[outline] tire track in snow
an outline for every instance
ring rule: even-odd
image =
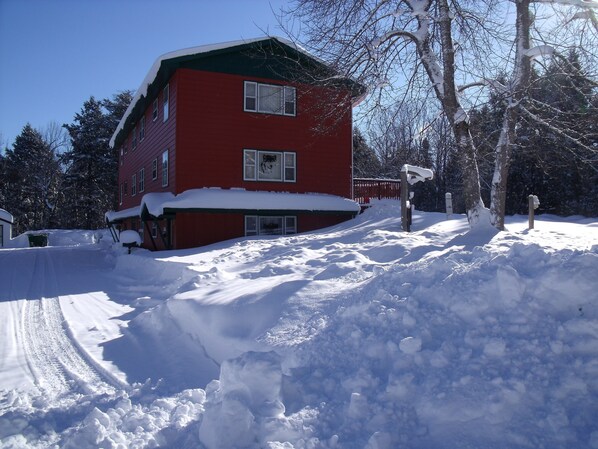
[[[51,396],[57,396],[72,390],[93,393],[114,392],[115,388],[89,360],[84,352],[73,339],[63,315],[59,300],[56,273],[53,266],[53,261],[47,249],[37,250],[33,267],[32,278],[22,312],[21,336],[28,365],[39,388]]]

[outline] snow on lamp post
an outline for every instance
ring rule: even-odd
[[[401,169],[401,216],[402,229],[407,232],[410,232],[412,209],[411,201],[412,195],[409,194],[409,185],[419,182],[433,179],[433,174],[432,170],[420,167],[405,164]]]
[[[450,218],[453,213],[452,194],[450,193],[446,193],[445,195],[445,199],[446,213],[447,219]]]
[[[535,209],[539,208],[540,203],[538,197],[535,195],[529,195],[528,198],[528,210],[529,208],[528,224],[529,230],[534,229],[534,219]]]

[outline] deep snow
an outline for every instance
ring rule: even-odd
[[[527,217],[511,217],[504,233],[482,228],[468,233],[464,216],[447,220],[443,214],[415,213],[412,234],[400,232],[400,211],[394,202],[379,203],[355,219],[320,232],[275,238],[245,238],[197,249],[154,253],[139,249],[129,255],[109,242],[109,235],[86,232],[50,231],[50,248],[0,249],[0,447],[139,448],[448,448],[598,448],[598,219],[537,217],[535,230],[527,231]]]

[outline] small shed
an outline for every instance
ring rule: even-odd
[[[12,236],[12,227],[14,220],[13,216],[5,210],[0,208],[0,248],[5,247],[7,243],[11,240]]]

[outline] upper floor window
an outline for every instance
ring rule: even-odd
[[[135,150],[137,146],[137,126],[136,124],[133,130],[132,143],[132,150]]]
[[[131,184],[131,195],[134,196],[137,194],[137,187],[136,174],[134,174],[132,175]]]
[[[119,204],[123,204],[124,190],[124,185],[122,182],[120,185],[120,186]]]
[[[164,122],[168,119],[169,115],[169,84],[167,84],[163,90],[163,120]]]
[[[251,150],[244,150],[244,180],[255,181],[271,181],[292,182],[296,182],[296,154],[293,152],[279,152]]]
[[[140,122],[139,133],[139,141],[142,142],[145,136],[145,115],[141,118]]]
[[[140,193],[144,192],[144,183],[145,183],[144,179],[145,175],[144,176],[145,171],[144,168],[141,168],[139,174],[139,193]]]
[[[158,115],[158,100],[157,98],[153,101],[152,110],[152,121],[154,121],[157,119]]]
[[[152,180],[156,180],[158,175],[157,176],[158,170],[158,165],[157,158],[155,158],[152,162]]]
[[[168,150],[165,150],[162,154],[162,187],[164,187],[168,186],[168,170],[169,166],[168,155]]]
[[[258,112],[281,115],[296,116],[296,88],[287,86],[274,85],[245,81],[244,86],[244,111]]]

